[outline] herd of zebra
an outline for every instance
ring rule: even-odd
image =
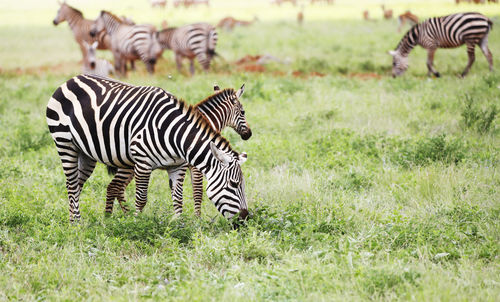
[[[181,70],[182,60],[187,57],[190,61],[190,74],[194,75],[194,59],[196,58],[205,71],[209,69],[211,60],[216,54],[215,49],[217,42],[217,33],[214,27],[207,23],[197,23],[179,27],[164,28],[158,32],[153,24],[137,25],[129,19],[124,17],[121,18],[107,11],[102,11],[96,20],[85,19],[80,11],[63,2],[60,7],[53,21],[54,25],[67,21],[80,48],[83,58],[83,72],[103,76],[107,76],[114,71],[119,75],[125,76],[127,71],[126,63],[130,61],[131,69],[135,69],[134,61],[139,60],[143,61],[149,73],[154,73],[154,66],[165,49],[169,49],[174,52],[178,71]],[[95,49],[110,49],[114,58],[114,67],[104,59],[97,59]]]
[[[247,159],[247,154],[234,151],[227,140],[219,132],[227,126],[231,127],[246,141],[252,134],[240,101],[244,88],[244,84],[239,90],[214,88],[214,93],[194,106],[188,105],[170,93],[158,87],[129,85],[103,76],[88,73],[73,77],[55,91],[49,101],[46,112],[47,122],[63,166],[69,200],[70,221],[80,220],[79,200],[82,189],[98,162],[105,164],[115,174],[107,189],[105,212],[112,213],[115,198],[125,213],[129,210],[125,205],[125,188],[135,177],[136,185],[136,213],[141,212],[146,204],[149,180],[153,169],[167,169],[175,214],[182,214],[183,200],[183,184],[187,169],[191,172],[196,215],[200,215],[203,190],[203,175],[207,180],[206,194],[222,215],[230,220],[234,216],[244,219],[249,215],[241,166]],[[67,20],[81,46],[86,67],[95,69],[100,63],[92,60],[96,49],[111,49],[115,58],[115,69],[120,73],[125,74],[128,63],[140,58],[152,73],[157,57],[165,47],[174,50],[178,69],[184,56],[191,60],[191,73],[194,73],[193,58],[197,58],[203,67],[207,70],[214,54],[217,35],[213,27],[205,22],[178,28],[167,28],[157,33],[152,25],[132,25],[108,12],[102,12],[96,21],[85,20],[80,12],[63,3],[53,24]],[[433,57],[437,48],[450,48],[466,44],[469,60],[462,76],[467,74],[474,60],[474,47],[478,45],[486,57],[491,70],[493,65],[491,52],[488,48],[488,34],[492,27],[492,21],[478,13],[460,13],[442,17],[431,18],[413,26],[402,39],[396,49],[390,53],[393,57],[392,76],[400,76],[408,67],[408,53],[418,44],[428,50],[427,66],[430,75],[440,76],[433,66]]]

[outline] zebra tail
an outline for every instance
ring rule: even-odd
[[[117,173],[117,169],[116,167],[108,166],[107,165],[107,170],[109,175],[115,175]]]

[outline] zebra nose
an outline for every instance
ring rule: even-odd
[[[241,209],[239,214],[239,218],[242,220],[245,220],[249,214],[248,210],[246,209]]]
[[[57,23],[56,19],[54,19],[53,22],[54,25],[58,25],[58,21]]]
[[[91,69],[94,69],[96,64],[94,63],[96,62],[90,62],[90,65]]]
[[[241,138],[244,140],[248,140],[252,135],[252,133],[251,129],[249,129],[241,134]]]

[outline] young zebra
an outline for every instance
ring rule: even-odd
[[[79,45],[82,53],[84,64],[88,64],[87,57],[87,48],[84,44],[84,41],[90,45],[97,41],[98,45],[97,49],[110,49],[111,45],[109,37],[104,30],[98,32],[95,36],[91,36],[89,33],[91,27],[95,22],[92,20],[85,19],[80,11],[68,5],[65,2],[60,4],[60,7],[52,23],[56,26],[63,21],[67,21],[73,33],[75,40]]]
[[[106,11],[101,11],[101,13],[90,30],[90,35],[94,36],[104,29],[110,37],[111,43],[111,50],[113,54],[115,63],[115,69],[122,75],[126,76],[126,60],[130,60],[141,59],[146,65],[148,72],[152,74],[154,71],[154,66],[158,57],[161,56],[162,49],[156,38],[154,27],[147,25],[128,25],[118,17]]]
[[[108,79],[90,75],[79,75],[69,80],[58,88],[49,100],[46,113],[49,130],[55,142],[64,169],[69,200],[70,221],[80,220],[79,197],[85,182],[93,171],[97,161],[116,168],[133,169],[136,182],[136,213],[142,212],[147,200],[147,190],[152,169],[167,168],[171,182],[177,182],[177,170],[188,163],[201,171],[207,178],[207,194],[222,215],[229,219],[239,212],[239,217],[245,219],[248,213],[244,188],[244,180],[240,165],[247,160],[246,154],[233,151],[228,141],[212,128],[209,123],[200,113],[161,88],[134,86]]]
[[[198,61],[206,72],[209,68],[210,62],[215,54],[216,55],[215,49],[217,41],[217,33],[214,27],[207,23],[197,23],[176,28],[174,27],[162,30],[157,33],[158,39],[163,49],[171,49],[175,53],[175,57],[177,68],[180,72],[182,65],[182,59],[185,57],[190,60],[190,71],[191,75],[194,75],[194,58],[196,57]]]
[[[92,74],[107,77],[112,73],[114,74],[114,68],[111,63],[104,59],[97,58],[96,54],[96,50],[98,45],[97,41],[90,45],[85,41],[83,42],[87,50],[88,58],[88,62],[83,67],[83,73]]]
[[[434,54],[437,48],[456,48],[466,43],[468,56],[468,63],[461,75],[462,77],[466,76],[475,59],[475,45],[479,45],[489,64],[490,71],[493,69],[493,62],[492,55],[488,47],[488,34],[492,27],[492,21],[480,13],[459,13],[441,17],[436,17],[428,19],[412,27],[401,40],[395,50],[389,52],[393,57],[393,64],[392,71],[393,77],[402,75],[408,67],[408,55],[415,46],[419,45],[428,50],[428,57],[427,62],[428,74],[433,74],[437,77],[441,76],[433,67]]]
[[[236,92],[232,89],[225,89],[221,91],[218,86],[214,86],[215,94],[198,103],[193,108],[203,115],[214,130],[220,132],[227,126],[231,127],[240,135],[243,140],[249,139],[252,134],[251,130],[246,120],[243,108],[239,100],[244,91],[244,85]],[[125,204],[125,190],[133,177],[133,169],[127,169],[119,168],[116,172],[115,176],[108,186],[105,210],[107,214],[112,214],[114,200],[117,199],[123,211],[126,213],[128,209]],[[175,214],[181,214],[183,205],[183,184],[187,166],[182,166],[175,172],[178,173],[177,181],[174,185],[171,181],[170,184]],[[197,216],[201,216],[201,208],[203,192],[203,174],[195,167],[189,165],[191,174],[195,212]]]

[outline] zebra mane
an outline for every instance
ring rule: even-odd
[[[239,154],[231,148],[230,142],[226,138],[222,136],[220,132],[213,129],[210,123],[206,117],[197,109],[198,104],[196,105],[188,104],[182,99],[177,99],[174,95],[173,97],[183,109],[183,112],[188,113],[189,111],[190,119],[192,120],[198,125],[205,130],[210,133],[215,137],[215,142],[218,148],[226,152],[231,152],[236,158]],[[205,99],[201,103],[209,99],[214,96],[227,90],[233,90],[231,89],[224,89],[224,90]]]
[[[417,43],[420,28],[420,24],[418,23],[411,27],[408,31],[403,37],[398,44],[395,50],[399,50],[401,47],[408,48],[410,49],[405,49],[405,51],[411,50],[411,48],[415,47]]]
[[[223,95],[223,99],[224,99],[228,98],[226,97],[232,95],[236,92],[235,91],[233,88],[226,88],[211,95],[206,98],[195,105],[194,104],[194,108],[197,108],[203,105],[204,104],[209,103],[215,100],[218,100],[218,98],[216,98],[220,95]]]
[[[83,19],[83,13],[79,10],[69,5],[65,2],[62,4],[65,5],[75,13],[82,17]]]
[[[123,23],[123,20],[117,16],[112,13],[108,11],[102,10],[100,16],[104,16],[102,15],[106,14],[108,15],[116,21],[120,23]]]

